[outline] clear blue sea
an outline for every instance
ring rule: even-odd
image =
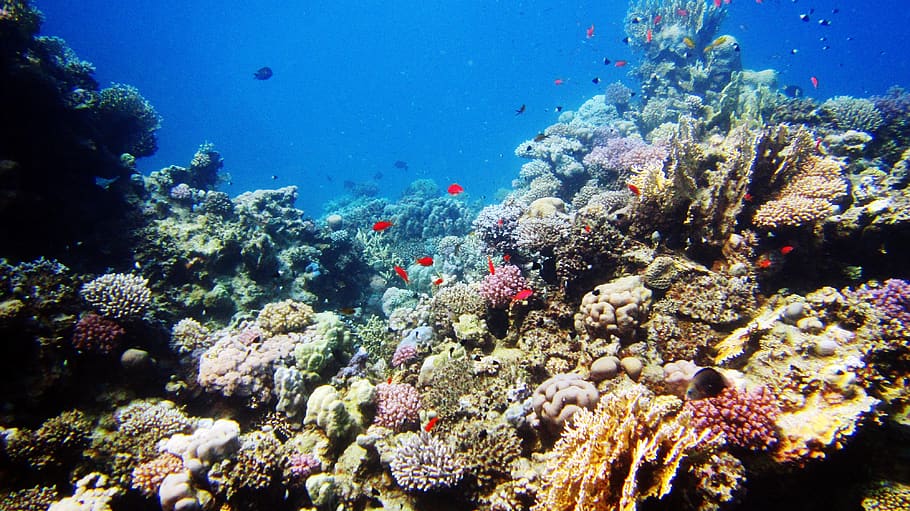
[[[318,217],[326,199],[345,193],[344,181],[377,182],[383,195],[396,199],[409,181],[428,176],[444,187],[455,181],[466,187],[466,199],[492,203],[498,189],[509,187],[523,161],[512,154],[514,148],[556,120],[555,106],[573,109],[617,79],[636,89],[628,73],[635,58],[621,40],[627,2],[485,1],[433,2],[400,1],[316,2],[146,1],[37,1],[46,18],[41,33],[63,37],[82,59],[94,62],[101,87],[117,82],[135,85],[163,116],[158,153],[138,162],[145,173],[172,164],[186,165],[201,142],[211,141],[222,154],[232,181],[223,188],[233,195],[252,189],[299,185],[299,207]],[[738,37],[746,69],[777,68],[782,84],[798,84],[811,97],[882,95],[891,84],[910,85],[910,4],[905,0],[853,1],[809,0],[732,0],[722,32]],[[265,82],[253,79],[254,70],[270,66],[275,75]],[[629,68],[604,67],[603,58],[631,60]],[[397,159],[408,162],[407,172],[392,166]],[[594,37],[586,38],[586,29],[594,24]],[[810,76],[818,77],[820,87],[813,89]],[[523,115],[514,114],[521,105],[527,105]]]

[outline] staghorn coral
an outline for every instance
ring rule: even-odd
[[[416,388],[408,384],[379,383],[375,388],[376,408],[376,414],[374,418],[374,424],[396,431],[401,431],[417,424],[421,409],[420,396]]]
[[[584,296],[575,319],[575,329],[579,334],[586,333],[593,338],[607,338],[614,336],[626,341],[631,340],[639,324],[643,322],[650,308],[652,292],[643,286],[641,278],[637,276],[626,276],[596,287]]]
[[[81,290],[82,297],[98,312],[103,316],[114,319],[125,319],[141,316],[151,303],[151,292],[148,287],[148,280],[135,275],[115,273],[101,276],[84,285]]]
[[[157,141],[155,133],[160,127],[161,118],[150,103],[145,99],[135,87],[117,83],[100,91],[98,104],[96,110],[100,118],[101,124],[112,128],[105,132],[105,142],[115,154],[128,153],[137,157],[153,155],[157,148]]]
[[[4,432],[3,440],[6,453],[14,462],[28,466],[35,470],[59,469],[68,466],[71,461],[80,457],[89,445],[94,424],[85,413],[78,410],[70,410],[62,413],[45,421],[40,428],[34,431],[13,429]]]
[[[313,308],[304,303],[291,300],[266,304],[257,317],[257,323],[264,333],[272,335],[294,332],[301,332],[312,322],[314,313]]]
[[[706,447],[716,441],[709,430],[698,431],[684,425],[686,417],[674,416],[674,411],[679,408],[679,400],[671,397],[656,397],[642,385],[629,384],[604,395],[594,411],[582,410],[576,413],[573,423],[563,434],[555,446],[543,476],[539,499],[533,511],[553,510],[634,511],[640,501],[653,497],[660,498],[668,493],[680,464],[691,450]]]
[[[418,434],[409,432],[399,435],[389,465],[392,474],[399,486],[406,491],[413,492],[431,492],[453,487],[460,481],[464,474],[462,464],[457,461],[452,446],[437,437],[423,431]]]
[[[127,332],[119,325],[113,321],[93,313],[87,313],[81,317],[75,326],[72,338],[72,346],[79,351],[107,354],[118,348],[120,340]]]
[[[882,113],[876,107],[874,101],[846,96],[836,96],[825,101],[820,108],[825,117],[837,128],[845,131],[850,129],[866,132],[874,132],[880,127],[883,121]]]
[[[727,444],[753,450],[768,450],[777,443],[777,435],[775,429],[775,420],[780,413],[780,407],[766,386],[750,391],[741,391],[731,387],[725,389],[717,396],[685,402],[684,410],[691,412],[691,424],[701,430],[710,430],[716,433],[722,433]]]

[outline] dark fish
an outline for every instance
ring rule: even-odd
[[[601,83],[599,77],[595,77],[592,79],[592,83],[597,84]]]
[[[562,112],[563,108],[561,105],[559,105],[555,107],[555,111],[558,112]]]
[[[831,22],[830,21],[830,20],[825,19],[821,19],[817,22],[822,26],[829,26]]]
[[[536,142],[540,142],[548,138],[548,135],[547,135],[543,133],[539,133],[534,137],[533,141]]]
[[[686,398],[689,400],[697,400],[716,396],[722,392],[727,386],[726,380],[719,372],[712,368],[703,368],[696,372],[688,386],[686,392]]]
[[[258,80],[266,80],[270,79],[273,75],[273,70],[269,67],[262,67],[253,74],[254,78]]]
[[[278,176],[276,175],[271,175],[271,179],[273,180],[277,180],[278,178]]]
[[[603,60],[604,65],[608,65],[611,64],[611,60],[610,59],[605,57]]]
[[[408,163],[404,161],[400,160],[398,160],[394,162],[393,166],[396,168],[403,170],[408,170]]]
[[[524,113],[526,109],[526,106],[527,105],[523,104],[514,112],[516,112],[515,115],[520,115]]]
[[[355,188],[356,184],[356,183],[350,180],[344,180],[343,185],[344,189],[351,189]]]
[[[733,43],[732,47],[735,52],[740,52],[740,45],[737,43]]]
[[[793,98],[798,98],[803,97],[804,93],[802,88],[796,85],[785,85],[781,90],[782,93],[787,96]]]
[[[381,180],[384,176],[382,172],[380,171],[378,171],[374,174],[373,179],[376,180]]]
[[[800,14],[799,17],[803,22],[809,22],[810,20],[810,18],[808,14]]]
[[[624,44],[629,44],[630,42],[630,38],[628,37],[626,37],[621,40]]]

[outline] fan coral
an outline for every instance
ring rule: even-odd
[[[832,214],[835,210],[835,202],[845,196],[847,191],[847,181],[841,176],[841,164],[831,159],[812,156],[801,165],[797,172],[781,190],[775,198],[759,206],[753,217],[753,221],[756,226],[765,229],[775,229],[783,227],[797,227],[817,222]]]
[[[89,313],[82,316],[75,326],[72,338],[73,347],[80,351],[88,351],[106,354],[112,352],[118,347],[121,337],[125,334],[125,330],[115,322],[93,313]]]
[[[286,300],[279,302],[266,304],[257,317],[257,322],[262,330],[269,335],[273,335],[292,332],[301,332],[312,322],[313,310],[310,306],[304,303],[291,300]]]
[[[774,422],[780,411],[775,398],[765,386],[752,391],[740,391],[734,388],[726,388],[719,395],[700,400],[688,401],[684,408],[692,413],[692,424],[699,429],[708,429],[723,433],[727,443],[752,450],[767,450],[778,442]]]
[[[148,280],[135,275],[117,273],[103,275],[82,286],[81,296],[103,316],[114,319],[122,319],[140,316],[145,312],[151,301],[151,293],[148,287]]]
[[[484,297],[489,305],[494,308],[504,308],[508,306],[515,294],[527,287],[527,283],[522,275],[518,266],[512,265],[506,265],[496,269],[496,272],[488,275],[481,281],[479,294]]]
[[[651,497],[659,498],[667,494],[681,462],[689,451],[715,443],[710,430],[698,430],[684,426],[685,417],[672,417],[673,409],[679,407],[679,399],[670,397],[656,397],[642,385],[624,386],[604,395],[594,411],[581,410],[556,444],[543,478],[539,501],[533,510],[588,510],[635,511],[638,502]]]
[[[607,338],[609,336],[616,336],[624,340],[629,340],[640,323],[645,319],[650,307],[652,292],[643,286],[641,278],[637,276],[627,276],[598,286],[583,297],[579,312],[575,316],[575,328],[578,333],[586,332],[593,337]]]
[[[824,102],[821,106],[821,110],[826,116],[838,129],[843,130],[853,129],[866,132],[874,132],[884,121],[881,113],[872,101],[865,99],[855,98],[847,96],[836,96]]]
[[[581,378],[578,374],[570,373],[566,374],[558,374],[544,381],[534,392],[531,403],[538,421],[552,432],[557,433],[567,424],[575,413],[582,409],[593,409],[596,405],[599,394],[595,386],[591,383]]]
[[[400,431],[410,425],[416,424],[421,408],[419,392],[410,384],[400,384],[380,383],[376,388],[376,414],[373,423],[396,431]]]
[[[414,433],[406,433],[400,436],[389,465],[396,482],[406,491],[413,491],[428,492],[452,487],[458,483],[463,476],[463,467],[456,461],[452,447],[438,438],[422,431],[418,434]]]

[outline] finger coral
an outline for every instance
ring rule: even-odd
[[[140,316],[146,311],[151,301],[151,292],[148,287],[147,279],[131,274],[114,273],[103,275],[82,286],[81,294],[84,299],[103,316],[114,319],[122,319]]]
[[[776,401],[766,387],[751,391],[741,391],[734,388],[724,389],[719,395],[699,400],[688,401],[685,405],[685,409],[691,412],[693,425],[700,430],[708,429],[723,434],[728,444],[753,450],[766,450],[778,443],[774,422],[780,411]]]

